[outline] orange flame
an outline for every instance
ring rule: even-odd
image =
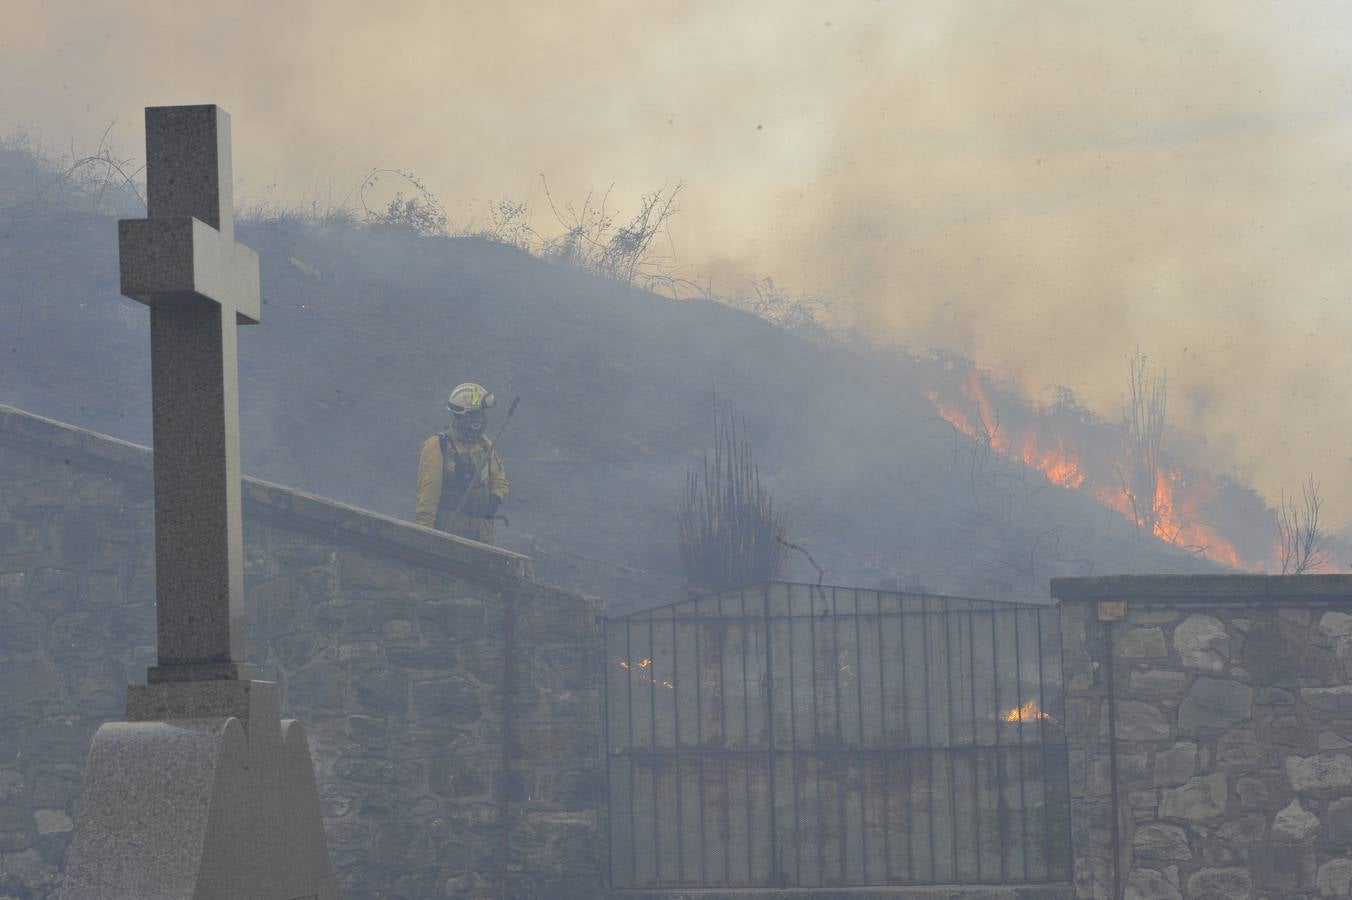
[[[1045,720],[1051,720],[1051,716],[1039,708],[1037,702],[1032,699],[1024,704],[1011,710],[1003,719],[1007,722],[1015,722]]]
[[[1234,568],[1268,568],[1270,564],[1246,565],[1233,545],[1215,529],[1195,520],[1195,512],[1207,498],[1211,486],[1205,483],[1191,483],[1176,469],[1158,468],[1152,509],[1147,510],[1124,484],[1092,483],[1080,458],[1068,448],[1061,437],[1045,437],[1030,427],[1012,435],[1000,422],[978,370],[972,369],[961,392],[978,413],[975,421],[956,407],[944,402],[933,390],[924,393],[942,418],[960,432],[1041,473],[1052,483],[1066,488],[1088,490],[1100,504],[1116,511],[1140,528],[1153,520],[1152,531],[1159,539],[1182,547],[1203,550],[1207,557]]]
[[[632,665],[628,660],[619,660],[618,665],[622,668],[628,671],[641,670],[646,670],[652,668],[654,663],[651,657],[645,657]],[[674,690],[674,684],[669,681],[660,681],[653,675],[638,675],[640,683],[645,682],[660,686],[664,688]]]

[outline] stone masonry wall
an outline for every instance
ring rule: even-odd
[[[1076,896],[1108,899],[1118,884],[1125,898],[1307,898],[1352,896],[1352,576],[1146,576],[1052,580],[1052,592],[1061,602],[1072,784]]]
[[[504,871],[510,897],[590,898],[599,894],[601,779],[599,775],[599,621],[592,601],[535,583],[529,559],[246,478],[244,494],[249,657],[282,685],[286,712],[306,725],[316,766],[329,844],[341,885],[349,898],[500,897]],[[98,724],[122,716],[126,683],[141,680],[154,655],[152,495],[149,451],[0,406],[0,897],[52,897],[77,811],[82,761]],[[509,708],[504,706],[504,659],[511,659]]]

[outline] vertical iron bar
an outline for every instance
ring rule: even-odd
[[[1004,766],[1001,736],[1004,720],[999,701],[998,641],[997,636],[997,609],[993,603],[991,607],[993,696],[995,722],[996,802],[996,818],[1000,850],[999,857],[1000,883],[1006,883],[1006,866],[1005,862],[1008,838],[1005,817],[1003,777]]]
[[[609,618],[603,618],[603,649],[601,657],[603,680],[603,745],[605,749],[607,846],[607,885],[614,888],[614,836],[612,799],[613,791],[611,769],[612,752],[609,727],[611,712],[609,698]]]
[[[976,874],[977,881],[982,880],[982,856],[980,794],[981,772],[975,684],[976,680],[975,649],[975,610],[973,605],[969,604],[967,619],[970,702],[972,729],[971,741],[972,751],[972,801]]]
[[[744,744],[748,754],[744,760],[744,770],[746,790],[747,880],[749,885],[754,882],[753,863],[753,829],[752,820],[753,806],[752,799],[750,753],[751,743],[749,724],[749,682],[747,666],[749,647],[750,618],[747,613],[745,588],[740,593],[740,602],[743,621],[742,636],[742,657]],[[767,712],[769,724],[769,738],[767,750],[768,764],[770,768],[770,797],[774,798],[773,743],[773,686],[770,682],[767,686]],[[770,861],[773,869],[775,856],[774,812],[772,807],[770,814]],[[767,673],[772,670],[767,662]],[[768,605],[766,620],[768,624]],[[769,651],[767,643],[767,656]]]
[[[865,884],[870,883],[868,866],[869,856],[867,817],[866,811],[867,805],[867,763],[869,758],[866,752],[866,740],[864,732],[864,704],[862,658],[862,642],[860,614],[859,592],[856,588],[853,592],[856,651],[856,665],[855,676],[857,691],[857,718],[859,726],[859,769],[860,773],[858,794],[860,805],[861,839],[861,855],[863,879]]]
[[[697,787],[699,847],[700,885],[707,884],[705,824],[704,755],[705,748],[703,735],[702,696],[705,684],[702,664],[701,643],[700,638],[704,620],[700,617],[699,601],[696,601],[694,624],[695,689],[697,738]]]
[[[816,816],[818,861],[817,883],[821,885],[825,866],[825,845],[823,828],[824,808],[821,792],[821,767],[819,723],[817,661],[815,630],[817,618],[815,607],[815,588],[809,587],[809,599],[810,675],[812,723],[812,747],[809,753],[813,763],[817,812]]]
[[[837,588],[832,587],[831,594],[832,654],[831,667],[833,675],[835,720],[835,742],[841,753],[834,755],[829,764],[835,769],[837,803],[839,814],[840,874],[841,884],[848,881],[847,866],[848,842],[846,816],[846,800],[844,787],[849,757],[843,752],[845,748],[840,680],[839,621]]]
[[[904,595],[898,593],[898,621],[901,700],[901,722],[898,731],[899,740],[903,741],[906,748],[903,758],[906,764],[905,775],[905,842],[906,870],[905,881],[919,881],[914,856],[914,756],[912,749],[914,742],[909,710],[909,667],[907,659],[906,600]]]
[[[728,751],[732,749],[727,732],[727,708],[725,660],[727,637],[727,622],[724,610],[724,595],[720,593],[718,597],[719,671],[719,699],[720,741],[723,750]],[[724,856],[724,885],[731,884],[730,870],[732,853],[729,782],[728,771],[730,755],[725,753],[722,757],[722,790],[725,843]]]
[[[1061,760],[1062,786],[1066,803],[1065,814],[1061,820],[1064,824],[1063,835],[1065,854],[1063,861],[1069,878],[1073,871],[1073,839],[1071,817],[1071,795],[1070,768],[1068,756],[1068,723],[1066,706],[1068,685],[1065,679],[1063,635],[1059,607],[1054,610],[1056,627],[1056,672],[1060,674],[1059,685],[1058,721],[1062,723],[1059,745]],[[1115,716],[1110,716],[1110,727],[1114,727]],[[1110,691],[1109,698],[1110,707],[1114,704]],[[1107,673],[1111,684],[1112,669]],[[1110,761],[1115,764],[1115,750]]]
[[[1027,806],[1025,786],[1026,778],[1024,724],[1025,716],[1023,712],[1021,643],[1019,617],[1021,610],[1016,607],[1012,613],[1014,628],[1016,681],[1017,689],[1016,700],[1020,705],[1020,712],[1017,725],[1018,743],[1019,776],[1021,869],[1024,881],[1028,879],[1028,839]]]
[[[632,635],[633,619],[626,616],[626,678],[628,713],[628,749],[627,763],[629,786],[629,809],[630,817],[631,883],[637,886],[637,836],[635,803],[636,786],[635,765],[633,755],[635,743],[633,708],[633,688]]]
[[[1042,784],[1043,806],[1043,848],[1044,878],[1048,881],[1052,879],[1051,866],[1051,850],[1052,840],[1050,826],[1051,810],[1048,789],[1047,754],[1045,729],[1046,707],[1044,678],[1043,633],[1042,609],[1035,609],[1037,639],[1036,648],[1038,663],[1038,721],[1040,752],[1040,779]]]
[[[648,656],[648,676],[650,691],[650,733],[652,748],[653,824],[654,844],[655,882],[661,884],[661,850],[658,805],[658,746],[656,730],[656,696],[655,692],[656,682],[655,676],[656,670],[654,628],[654,614],[650,611],[648,615],[648,627],[650,652]]]
[[[950,869],[955,883],[958,879],[958,823],[956,773],[956,760],[957,752],[954,722],[953,683],[953,647],[950,624],[956,617],[946,608],[941,614],[944,622],[945,662],[945,692],[947,700],[946,721],[947,749],[946,756],[950,792],[951,858]]]
[[[795,851],[795,886],[801,886],[801,840],[802,834],[799,804],[798,754],[796,720],[797,706],[794,679],[794,623],[792,613],[792,586],[786,586],[786,600],[788,611],[786,622],[789,634],[789,677],[791,778],[793,786],[794,841]]]
[[[887,707],[885,686],[886,678],[886,656],[883,637],[883,593],[876,592],[878,620],[876,630],[878,642],[880,722],[880,747],[883,751],[882,756],[884,861],[885,861],[884,878],[889,883],[893,878],[892,859],[891,855],[890,812],[891,793],[890,774],[892,758],[892,747],[888,736],[886,711]]]
[[[776,882],[780,880],[782,864],[777,827],[775,768],[776,745],[774,723],[774,675],[772,629],[769,603],[771,586],[767,583],[764,589],[764,610],[766,653],[767,711],[769,774],[769,808],[771,880]],[[790,621],[789,657],[790,661],[790,690],[792,693],[792,634]],[[791,729],[793,721],[793,704],[791,695],[790,705]],[[796,788],[794,798],[795,818],[797,814]],[[751,771],[748,765],[748,786]],[[791,762],[795,755],[791,750]]]
[[[683,806],[681,737],[679,712],[680,698],[678,686],[679,652],[677,642],[678,628],[676,612],[679,605],[674,603],[671,607],[672,617],[672,673],[671,686],[673,701],[673,752],[671,759],[674,769],[676,822],[677,882],[684,883],[685,875]],[[656,681],[656,663],[654,658],[651,677]]]
[[[937,882],[937,856],[934,791],[934,750],[930,719],[932,704],[932,681],[930,675],[929,630],[929,598],[921,596],[922,650],[925,679],[924,709],[925,719],[925,742],[927,750],[927,775],[926,788],[929,814],[928,831],[930,846],[930,882]]]

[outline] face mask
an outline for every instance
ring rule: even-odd
[[[452,424],[457,433],[472,436],[477,436],[482,432],[485,422],[485,415],[481,412],[472,412],[456,418]]]

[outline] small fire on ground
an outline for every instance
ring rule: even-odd
[[[1031,700],[1026,703],[1009,711],[1004,717],[1005,722],[1018,722],[1044,720],[1051,720],[1051,716],[1040,709],[1036,701]]]
[[[652,669],[653,661],[649,656],[631,664],[628,660],[618,660],[619,667],[632,672]],[[669,681],[656,679],[655,675],[639,674],[636,676],[641,683],[648,683],[668,689],[674,689],[674,684]]]

